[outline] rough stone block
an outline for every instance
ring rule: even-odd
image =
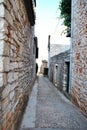
[[[6,130],[7,128],[7,122],[5,121],[3,121],[2,126],[2,130]]]
[[[0,73],[0,87],[4,86],[3,85],[3,73]]]
[[[5,37],[5,33],[4,32],[0,32],[0,40],[4,39]]]
[[[5,110],[9,104],[9,97],[6,97],[6,98],[2,100],[2,110]]]
[[[8,96],[11,90],[9,89],[11,89],[11,85],[7,85],[7,87],[6,85],[2,93],[2,97],[3,99]]]
[[[0,40],[0,56],[2,56],[4,51],[4,41],[2,40]],[[0,61],[1,61],[1,60],[0,59]]]
[[[14,89],[11,93],[10,91],[10,102],[12,100],[15,95]]]
[[[18,68],[18,62],[11,62],[10,65],[10,70],[15,70],[13,69]]]
[[[4,58],[0,56],[0,72],[3,72],[3,64]]]
[[[4,68],[4,71],[7,72],[9,71],[10,67],[10,61],[9,57],[4,57],[4,66],[3,64]]]
[[[11,83],[14,81],[18,80],[18,73],[16,72],[9,72],[8,75],[8,82]]]
[[[4,26],[5,22],[3,18],[0,18],[0,32],[6,31],[5,30]]]
[[[9,24],[10,23],[12,27],[13,25],[13,20],[9,11],[6,9],[5,12],[5,17]]]
[[[2,4],[0,4],[0,17],[4,17],[5,13],[4,5]],[[2,1],[0,3],[4,1],[0,0]]]

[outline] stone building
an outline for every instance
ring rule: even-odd
[[[47,66],[48,62],[46,60],[42,60],[42,63],[40,69],[40,73],[43,74],[44,74],[44,69],[48,67]]]
[[[58,55],[51,57],[50,50],[51,50],[50,45],[50,36],[48,40],[48,44],[49,68],[49,76],[51,81],[58,87],[58,84],[62,86],[61,89],[65,90],[66,91],[71,95],[72,99],[73,102],[81,109],[83,113],[87,115],[87,0],[72,0],[72,9],[71,26],[71,41],[70,54],[68,52],[69,55],[65,55],[68,53],[63,53],[62,53]],[[68,66],[69,69],[69,63],[69,62],[66,62],[66,58],[67,56],[71,55],[70,56],[70,69],[69,70],[68,68],[69,75],[69,79],[70,79],[68,83],[69,83],[69,88],[65,87],[63,87],[66,83],[65,78],[66,80],[66,75],[64,69],[65,71]],[[54,52],[56,52],[55,50]],[[66,84],[65,86],[67,86]]]
[[[51,36],[49,34],[48,39],[48,69],[49,67],[48,74],[50,79],[50,62],[51,58],[55,56],[56,54],[56,56],[61,53],[70,49],[70,45],[58,44],[51,44]]]
[[[72,19],[71,23],[72,21],[71,36],[72,40],[71,49],[72,54],[71,57],[71,71],[72,69],[71,78],[71,92],[73,99],[73,100],[86,115],[87,115],[87,0],[72,0]]]
[[[34,0],[0,0],[0,129],[3,130],[16,130],[16,126],[26,102],[28,98],[28,96],[31,90],[32,84],[34,81],[36,74],[35,65],[36,67],[35,58],[35,50],[34,33],[35,15],[35,11],[36,1]]]
[[[50,58],[50,67],[49,65],[50,73],[49,78],[57,88],[64,92],[65,94],[69,93],[69,76],[70,62],[70,50],[68,50],[66,51],[61,53]]]

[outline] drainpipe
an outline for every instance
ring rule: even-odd
[[[51,36],[49,34],[48,39],[48,76],[50,79],[50,38]]]
[[[73,33],[74,21],[73,22],[74,18],[74,0],[71,0],[71,38],[70,51],[70,70],[69,83],[69,95],[71,93],[72,85],[72,47],[73,41],[72,43]]]

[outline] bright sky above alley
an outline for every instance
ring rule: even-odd
[[[35,30],[36,34],[35,34],[38,38],[39,54],[39,60],[43,60],[48,58],[47,45],[48,47],[48,35],[51,35],[51,44],[68,44],[70,43],[69,39],[68,39],[64,36],[65,35],[61,36],[61,33],[65,27],[62,24],[61,26],[62,20],[60,19],[60,15],[59,4],[60,0],[37,0],[36,15],[36,28]]]

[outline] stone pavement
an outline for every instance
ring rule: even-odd
[[[45,77],[39,77],[37,81],[36,81],[32,91],[31,96],[26,109],[21,126],[20,130],[87,130],[87,118],[83,116],[83,115],[76,106],[69,101],[63,94],[59,92],[49,80]]]

